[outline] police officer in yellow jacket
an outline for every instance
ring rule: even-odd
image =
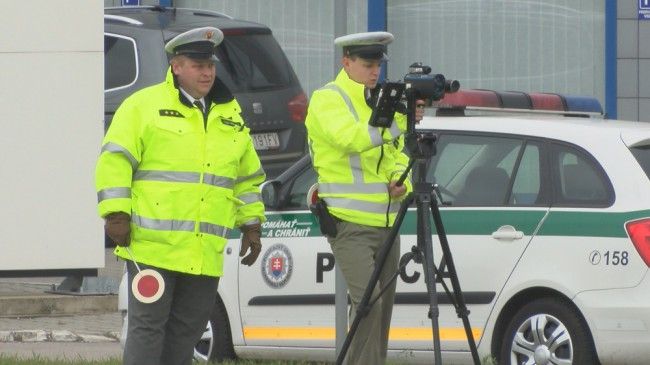
[[[124,355],[124,364],[191,364],[194,346],[201,337],[215,302],[219,277],[223,274],[223,252],[229,230],[238,227],[243,233],[240,255],[243,264],[252,265],[261,251],[260,234],[264,211],[258,186],[266,177],[240,114],[240,106],[223,83],[216,79],[215,48],[223,39],[222,31],[206,26],[183,33],[166,43],[165,49],[171,55],[170,66],[165,82],[138,91],[125,100],[117,111],[106,134],[96,169],[99,214],[106,219],[106,233],[117,244],[116,255],[126,260],[130,284],[139,269],[154,269],[164,279],[164,291],[161,298],[151,304],[136,300],[129,284],[128,332]]]
[[[306,122],[313,165],[318,175],[318,194],[325,202],[330,213],[336,221],[336,237],[328,237],[337,264],[341,269],[347,283],[353,306],[352,316],[361,300],[375,265],[375,257],[387,239],[401,200],[411,188],[408,181],[399,187],[395,183],[408,166],[408,157],[402,153],[403,133],[406,128],[406,116],[397,114],[390,128],[379,128],[368,125],[372,110],[370,106],[375,95],[381,64],[386,58],[386,45],[393,40],[392,34],[383,31],[353,34],[337,38],[334,43],[343,48],[342,69],[334,81],[315,91],[310,101]],[[391,275],[397,270],[399,255],[399,236],[389,254],[373,296],[377,297],[380,287],[389,286],[387,290],[373,306],[367,316],[361,321],[347,354],[348,364],[381,364],[386,360],[388,335],[395,291],[395,282],[389,284]],[[423,109],[417,109],[416,120],[422,119]]]

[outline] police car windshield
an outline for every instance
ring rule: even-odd
[[[230,78],[228,84],[234,92],[241,92],[282,88],[289,86],[293,81],[292,72],[289,64],[281,49],[271,34],[244,34],[242,35],[228,35],[217,49],[217,56]],[[220,79],[225,75],[219,75]]]

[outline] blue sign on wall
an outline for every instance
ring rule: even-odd
[[[650,0],[638,0],[638,18],[641,20],[650,20]]]
[[[123,6],[139,6],[140,4],[140,0],[121,0],[122,7]]]

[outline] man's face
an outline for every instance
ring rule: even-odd
[[[216,70],[214,62],[210,60],[198,60],[183,56],[176,56],[172,61],[172,71],[177,77],[179,85],[193,97],[198,99],[207,95],[213,85],[216,75]]]
[[[378,82],[381,66],[381,60],[375,60],[365,59],[358,57],[350,57],[344,56],[342,61],[344,69],[345,69],[349,77],[353,80],[364,85],[369,88],[374,88]]]

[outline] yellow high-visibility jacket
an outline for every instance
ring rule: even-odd
[[[402,153],[403,143],[403,133],[406,128],[406,117],[396,112],[394,121],[390,128],[373,127],[368,124],[372,111],[366,102],[364,94],[364,85],[351,80],[345,70],[341,70],[334,82],[328,84],[314,92],[309,104],[306,123],[313,165],[318,175],[318,195],[327,203],[330,213],[342,220],[359,224],[380,227],[389,227],[393,224],[400,202],[390,198],[388,191],[389,181],[397,181],[408,165],[408,157]],[[412,189],[408,178],[405,182],[407,193]]]
[[[219,276],[223,275],[223,252],[229,230],[236,226],[264,221],[264,209],[259,189],[265,175],[249,134],[240,115],[241,108],[225,86],[218,81],[206,99],[210,104],[208,117],[205,121],[201,110],[189,102],[175,85],[171,70],[168,69],[166,81],[138,91],[125,100],[118,109],[106,134],[96,168],[96,189],[98,193],[98,211],[101,218],[112,212],[125,212],[131,215],[131,251],[138,262],[169,270],[198,275]],[[132,259],[124,248],[117,247],[115,252],[118,257]]]

